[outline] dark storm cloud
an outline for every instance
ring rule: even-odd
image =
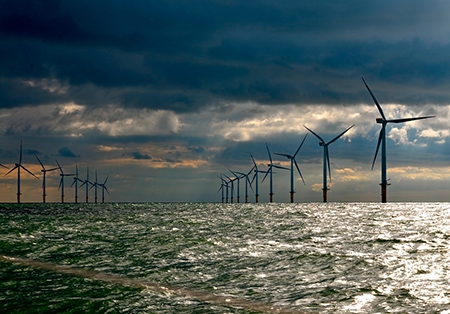
[[[369,101],[359,76],[366,76],[370,84],[378,87],[391,102],[425,103],[444,103],[448,97],[446,89],[450,76],[450,64],[447,59],[450,52],[450,46],[445,37],[449,30],[444,12],[449,8],[446,1],[382,1],[372,2],[350,1],[316,1],[312,2],[286,1],[200,1],[178,2],[156,1],[43,1],[8,0],[0,2],[0,102],[2,107],[68,102],[99,106],[110,104],[134,107],[163,108],[179,112],[196,111],[204,106],[233,101],[252,101],[269,104],[294,103],[351,104]],[[60,85],[48,87],[42,85],[53,80]]]
[[[149,154],[143,154],[139,152],[133,152],[123,155],[126,156],[130,156],[134,159],[139,160],[149,160],[153,158],[148,155]]]
[[[78,156],[72,152],[68,147],[63,147],[58,150],[58,152],[59,156],[64,157],[73,158]]]

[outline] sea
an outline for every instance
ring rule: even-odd
[[[433,313],[450,314],[450,203],[238,203],[108,203],[104,204],[0,204],[0,313]]]

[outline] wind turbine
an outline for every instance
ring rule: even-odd
[[[252,154],[250,152],[250,155],[252,159],[254,166],[253,168],[252,168],[255,173],[250,184],[256,179],[255,184],[255,203],[258,203],[259,193],[258,187],[259,189],[258,182],[258,173],[267,173],[264,171],[258,170],[257,163],[256,163],[254,158]]]
[[[290,159],[290,185],[291,189],[290,194],[290,202],[293,203],[294,201],[294,192],[295,194],[294,185],[294,164],[297,169],[300,176],[304,184],[306,185],[304,179],[302,175],[299,167],[295,159],[296,156],[303,144],[308,134],[306,134],[301,143],[296,151],[293,155],[288,154],[276,153],[275,154],[282,156],[284,156]]]
[[[86,199],[86,203],[88,203],[89,195],[89,184],[91,184],[92,185],[93,183],[89,181],[89,169],[87,166],[87,171],[86,178],[80,186],[80,189],[84,184],[85,186],[85,191]]]
[[[102,189],[102,203],[104,203],[104,191],[106,190],[109,195],[109,192],[106,186],[106,183],[109,177],[109,176],[108,174],[104,182],[103,183],[99,183],[98,186],[100,186]]]
[[[362,76],[362,79],[381,115],[381,118],[377,118],[376,122],[383,125],[380,131],[376,150],[372,165],[372,171],[374,166],[378,151],[381,143],[381,152],[382,158],[381,163],[382,167],[381,172],[381,187],[382,203],[387,203],[387,185],[388,187],[387,178],[386,150],[386,125],[389,123],[400,123],[423,119],[432,118],[436,116],[429,116],[408,118],[396,119],[386,119],[382,109],[375,97],[366,83]]]
[[[20,197],[21,193],[20,188],[20,170],[21,168],[33,176],[37,179],[38,179],[38,177],[32,173],[22,165],[22,141],[21,139],[20,147],[20,151],[19,162],[15,164],[15,167],[13,168],[8,172],[4,175],[6,176],[10,173],[16,169],[17,169],[17,203],[20,203]]]
[[[235,177],[234,181],[235,180],[237,180],[237,203],[240,203],[240,179],[245,177],[243,176],[239,177],[236,173],[229,169],[229,170]]]
[[[76,172],[74,178],[73,176],[73,181],[70,187],[74,186],[75,184],[75,203],[78,203],[78,181],[80,182],[84,182],[83,180],[79,179],[78,174],[79,176],[78,167],[76,163]]]
[[[64,177],[67,176],[72,176],[76,174],[65,174],[62,169],[62,168],[58,162],[59,161],[55,160],[59,168],[60,172],[61,180],[60,179],[59,189],[61,189],[61,203],[64,203]]]
[[[219,177],[221,180],[221,185],[217,192],[216,192],[217,194],[220,190],[221,191],[222,199],[222,203],[224,203],[225,197],[224,198],[225,193],[224,189],[225,183],[224,185],[224,181],[219,175]]]
[[[250,184],[250,188],[253,190],[252,186],[251,185],[251,181],[250,183],[249,176],[252,171],[253,173],[254,167],[252,167],[248,173],[237,172],[235,173],[239,174],[243,176],[241,178],[245,177],[245,203],[248,203],[248,184]]]
[[[262,181],[262,183],[270,172],[270,192],[269,194],[270,198],[270,202],[273,202],[273,194],[274,196],[273,189],[273,168],[283,169],[285,170],[289,170],[289,168],[284,167],[276,165],[273,164],[272,158],[267,144],[266,142],[266,146],[269,157],[270,162],[268,165],[269,168],[268,169]]]
[[[234,201],[234,182],[236,179],[237,178],[232,179],[226,175],[225,174],[223,175],[229,179],[228,183],[231,183],[231,193],[230,202],[233,203]]]
[[[46,173],[52,171],[59,169],[58,167],[53,168],[49,169],[46,169],[36,154],[35,156],[40,164],[42,168],[41,171],[43,174],[43,185],[42,183],[43,191],[43,195],[42,193],[43,199],[43,203],[46,203]]]
[[[94,191],[94,199],[95,201],[93,202],[97,203],[97,189],[99,185],[98,182],[97,175],[97,171],[95,171],[95,182],[90,184],[92,184],[92,185],[90,189],[95,188]]]
[[[323,164],[323,202],[327,202],[327,193],[328,189],[327,180],[327,170],[328,168],[329,178],[331,183],[331,174],[330,161],[328,149],[328,146],[334,142],[342,136],[354,126],[355,125],[352,125],[343,132],[328,142],[325,142],[325,140],[317,134],[307,127],[303,126],[320,140],[319,145],[324,147]]]
[[[219,190],[222,190],[222,204],[223,202],[224,197],[223,194],[223,187],[227,188],[226,189],[225,191],[226,195],[226,203],[228,203],[228,190],[229,188],[228,183],[225,179],[224,180],[222,176],[219,176],[220,180],[221,178],[222,183],[221,188],[220,186]]]

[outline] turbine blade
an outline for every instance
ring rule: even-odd
[[[382,140],[382,136],[383,130],[385,127],[385,125],[383,125],[381,130],[380,131],[380,132],[377,145],[376,150],[373,161],[372,166],[372,170],[373,170],[379,148]]]
[[[29,171],[28,169],[21,165],[19,165],[20,167],[31,175],[38,179],[39,179],[36,175]]]
[[[104,185],[106,185],[107,180],[108,181],[109,176],[108,174],[103,184]],[[106,187],[105,186],[105,188],[106,188]]]
[[[62,175],[60,181],[58,189],[59,191],[61,187],[62,186],[64,177]]]
[[[19,165],[21,165],[22,159],[22,141],[21,139],[20,148],[20,154],[19,161]]]
[[[261,182],[264,182],[265,179],[271,170],[272,169],[272,165],[270,166],[269,167],[266,173]]]
[[[424,117],[418,117],[410,118],[396,119],[388,120],[385,122],[394,123],[399,123],[411,121],[424,119],[433,118],[436,116],[426,116]]]
[[[274,154],[286,157],[290,159],[291,157],[291,155],[279,153],[274,153]]]
[[[326,150],[326,154],[327,164],[329,176],[330,182],[331,184],[331,174],[330,159],[329,155],[328,146],[325,147]]]
[[[257,165],[254,158],[252,154],[250,153],[251,158],[253,162],[254,166],[256,169],[257,171]]]
[[[386,120],[385,116],[381,107],[375,97],[366,83],[363,77],[362,78],[362,79],[373,100],[375,103],[384,121],[385,120]]]
[[[3,176],[6,176],[17,168],[18,168],[18,165],[17,165],[8,172]]]
[[[348,128],[343,132],[327,143],[330,144],[332,143],[338,139],[342,136],[353,127],[355,126],[354,124]]]
[[[290,170],[291,169],[286,167],[275,165],[271,165],[274,167],[280,169],[286,170]]]
[[[60,165],[56,159],[55,160],[61,173],[61,174],[65,174],[64,173]]]
[[[0,164],[0,166],[4,168],[8,169],[10,169],[2,164]]]
[[[295,159],[294,158],[294,163],[299,174],[304,184],[305,186],[306,184],[303,177],[299,167]]]
[[[269,156],[270,164],[272,164],[272,160],[271,156],[267,143],[265,144],[266,146],[266,148]]]
[[[308,136],[308,133],[306,133],[306,134],[302,141],[297,150],[293,156],[292,158],[296,158],[295,157],[298,153],[305,141],[307,136]]]
[[[310,129],[304,125],[304,127],[314,135],[321,141],[324,143],[326,142],[317,134]]]
[[[42,167],[43,170],[46,170],[44,166],[36,154],[35,156]]]

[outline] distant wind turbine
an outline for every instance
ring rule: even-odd
[[[302,175],[299,167],[295,159],[295,158],[303,144],[308,134],[306,134],[301,143],[296,151],[293,155],[288,154],[276,153],[275,154],[282,156],[284,156],[290,159],[290,189],[291,187],[290,194],[290,202],[293,203],[294,201],[294,195],[295,191],[294,186],[294,164],[297,169],[300,176],[304,184],[306,185],[304,179]]]
[[[226,189],[225,191],[226,195],[226,203],[228,203],[229,197],[229,185],[228,187],[229,182],[226,181],[222,176],[222,175],[218,177],[222,180],[222,185],[220,189],[218,190],[222,189],[222,193],[223,191],[223,187],[227,188]],[[223,201],[223,192],[222,194],[222,203]]]
[[[232,179],[228,176],[224,174],[224,176],[228,178],[228,183],[231,183],[231,192],[230,190],[231,195],[230,199],[230,203],[233,203],[234,201],[234,182],[236,179],[237,178]]]
[[[256,162],[252,154],[250,152],[250,155],[254,165],[254,167],[252,168],[255,174],[254,175],[250,183],[251,184],[254,180],[255,182],[255,203],[258,203],[259,199],[259,186],[258,173],[266,173],[266,171],[258,170],[258,167]],[[256,182],[255,180],[256,178]]]
[[[250,185],[250,187],[253,191],[249,177],[250,173],[252,173],[254,169],[254,167],[252,167],[248,173],[237,172],[235,173],[239,174],[243,176],[241,178],[245,177],[245,203],[248,203],[248,185]]]
[[[436,117],[434,116],[429,116],[408,118],[394,119],[386,119],[386,118],[380,105],[366,83],[362,76],[362,79],[381,115],[381,118],[377,118],[376,122],[383,125],[380,131],[376,150],[372,165],[372,171],[374,166],[379,148],[381,143],[381,163],[382,167],[381,172],[381,187],[382,203],[387,203],[387,188],[388,184],[387,179],[386,149],[386,125],[389,123],[400,123],[412,121],[417,120],[426,119]]]
[[[91,189],[94,188],[94,202],[97,203],[97,190],[99,185],[98,182],[97,175],[97,171],[95,171],[95,181],[94,183],[90,183],[92,184]]]
[[[20,149],[19,162],[15,164],[15,167],[13,168],[8,172],[4,175],[6,176],[10,173],[16,169],[17,169],[17,203],[20,203],[20,198],[21,194],[20,187],[20,170],[21,168],[30,174],[37,179],[38,179],[38,177],[32,173],[22,165],[22,141],[21,139],[20,145]]]
[[[353,125],[352,125],[343,132],[328,142],[324,142],[326,141],[316,133],[312,131],[312,130],[305,126],[304,127],[320,140],[319,145],[324,147],[323,164],[323,202],[327,202],[327,193],[328,189],[327,180],[327,170],[328,168],[329,178],[331,183],[331,175],[330,160],[329,155],[328,146],[334,142],[342,136],[353,127],[355,126]]]
[[[235,177],[234,181],[235,180],[237,180],[237,203],[240,203],[240,179],[245,177],[243,176],[238,176],[236,173],[229,169],[229,170]]]
[[[40,160],[36,154],[35,156],[36,158],[40,164],[42,168],[41,171],[43,174],[43,185],[42,183],[43,192],[42,197],[43,195],[43,203],[46,203],[46,173],[52,171],[59,169],[58,167],[53,168],[49,169],[46,169],[43,164]]]
[[[74,178],[73,176],[73,181],[70,187],[75,186],[75,203],[78,203],[78,182],[84,182],[83,180],[79,179],[78,174],[79,176],[78,167],[76,163],[76,172]]]
[[[263,182],[267,176],[269,174],[270,174],[270,178],[269,176],[270,182],[270,192],[269,194],[270,198],[270,202],[273,202],[273,194],[274,196],[273,187],[273,168],[283,169],[285,170],[289,170],[289,168],[284,167],[273,164],[273,163],[269,148],[266,142],[266,147],[269,157],[269,158],[270,163],[268,165],[268,169],[262,181]]]
[[[98,186],[100,186],[102,189],[102,202],[103,204],[105,199],[104,195],[105,189],[108,194],[109,194],[109,192],[106,186],[106,183],[109,177],[109,176],[108,174],[104,182],[103,183],[99,183]]]
[[[225,189],[224,191],[225,184],[223,178],[219,176],[219,177],[221,180],[221,185],[220,187],[216,193],[219,193],[217,192],[221,191],[222,199],[222,203],[224,203],[225,197]]]
[[[87,167],[86,178],[80,186],[80,188],[84,185],[85,185],[85,189],[86,201],[87,204],[89,201],[89,184],[91,184],[92,185],[93,183],[89,181],[89,167]]]
[[[61,203],[64,203],[64,177],[67,176],[72,176],[76,174],[67,174],[63,172],[62,168],[58,162],[59,161],[55,160],[58,166],[60,171],[60,175],[61,177],[59,185],[59,189],[61,189]]]

